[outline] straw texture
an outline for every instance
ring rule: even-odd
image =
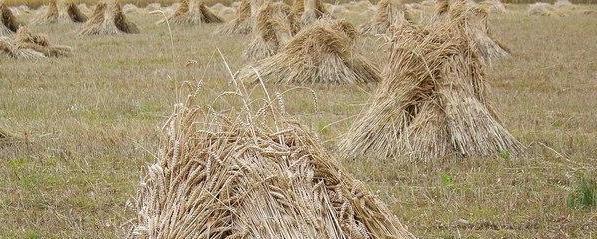
[[[464,156],[487,156],[505,152],[515,155],[522,153],[523,147],[500,123],[495,112],[488,102],[485,79],[485,60],[468,34],[473,9],[469,8],[461,0],[444,10],[446,17],[429,25],[421,27],[411,24],[405,24],[394,33],[392,52],[385,71],[383,83],[340,143],[341,150],[348,156],[373,155],[381,157],[409,156],[416,159],[429,160],[450,155]]]
[[[241,109],[231,109],[223,113],[213,111],[210,107],[193,107],[192,97],[183,105],[178,105],[164,128],[163,148],[156,163],[150,166],[140,185],[137,200],[137,224],[130,230],[130,238],[348,238],[414,238],[398,221],[385,205],[348,173],[334,158],[327,154],[315,138],[271,103],[271,99],[251,100],[240,90],[223,94],[237,94],[245,104]],[[250,102],[269,102],[261,106]]]

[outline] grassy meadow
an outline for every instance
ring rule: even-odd
[[[129,18],[140,26],[142,34],[114,36],[77,36],[78,24],[61,24],[32,26],[32,30],[47,34],[53,42],[74,47],[74,56],[37,61],[16,60],[0,57],[0,127],[28,139],[28,143],[0,146],[0,238],[116,238],[128,226],[127,222],[135,216],[130,209],[141,173],[154,158],[159,148],[160,126],[170,114],[174,104],[183,100],[190,87],[202,81],[206,90],[202,99],[207,100],[229,89],[230,77],[219,51],[234,72],[248,63],[241,55],[251,37],[212,35],[218,25],[178,26],[154,25],[161,17],[133,12]],[[597,170],[597,15],[587,15],[577,12],[561,17],[527,16],[526,5],[510,5],[510,13],[492,16],[490,20],[494,36],[510,48],[514,57],[500,61],[488,70],[488,80],[495,105],[506,128],[528,148],[526,157],[513,158],[506,154],[483,158],[449,158],[428,162],[411,161],[405,158],[376,159],[364,158],[352,161],[342,161],[344,165],[384,201],[414,235],[423,238],[597,238],[597,213],[595,202]],[[363,108],[376,85],[354,86],[313,86],[316,102],[308,91],[296,91],[284,96],[287,110],[301,122],[317,133],[330,151],[335,153],[335,143],[349,125],[350,119]],[[358,49],[382,67],[388,54],[382,38],[364,37],[358,41]],[[354,12],[345,17],[355,24],[363,23],[367,18]],[[280,92],[296,86],[268,85],[270,92]],[[581,6],[587,9],[597,10],[597,6]]]

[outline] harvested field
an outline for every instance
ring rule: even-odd
[[[252,35],[212,35],[222,24],[206,24],[195,26],[171,25],[171,35],[166,24],[156,25],[162,16],[132,12],[125,16],[140,28],[140,34],[78,36],[82,24],[62,23],[28,26],[32,32],[46,34],[53,42],[72,47],[72,56],[32,61],[0,57],[0,140],[7,138],[3,131],[27,139],[27,143],[0,144],[0,238],[120,238],[124,229],[130,228],[129,220],[136,217],[133,203],[140,178],[155,161],[159,146],[160,128],[171,114],[174,103],[182,101],[200,80],[205,90],[197,99],[197,103],[211,104],[213,98],[230,89],[230,75],[218,51],[222,53],[233,73],[250,63],[242,55]],[[597,6],[575,5],[577,9],[562,16],[530,16],[526,5],[507,5],[507,13],[490,14],[489,21],[493,37],[508,46],[512,56],[493,62],[487,73],[487,81],[502,123],[527,149],[525,157],[515,158],[503,153],[488,157],[447,158],[426,162],[412,161],[407,158],[359,158],[339,163],[381,199],[411,233],[420,238],[590,238],[597,235],[597,212],[594,201],[597,173],[597,47],[597,14],[583,14],[583,11],[597,11]],[[289,91],[283,96],[285,110],[315,133],[328,152],[338,154],[336,144],[375,90],[377,84],[359,85],[309,85],[311,90],[291,85],[265,84],[270,93]],[[355,44],[359,52],[382,69],[388,53],[379,37],[361,35]],[[352,10],[345,18],[357,27],[369,20]],[[217,101],[214,107],[221,110],[238,101]],[[18,20],[31,20],[32,15],[23,15]]]

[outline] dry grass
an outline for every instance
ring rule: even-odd
[[[31,27],[32,32],[46,33],[52,41],[73,47],[76,53],[69,57],[36,61],[0,59],[0,126],[16,135],[27,135],[32,144],[0,148],[0,238],[114,238],[122,223],[136,214],[125,209],[137,188],[141,171],[153,162],[159,142],[158,128],[170,115],[173,103],[179,102],[176,92],[203,79],[205,92],[198,96],[198,105],[213,103],[209,100],[228,88],[229,78],[216,50],[220,49],[234,72],[249,63],[241,57],[249,38],[211,35],[218,25],[205,24],[200,27],[172,26],[172,42],[166,26],[153,24],[161,17],[129,14],[143,31],[137,35],[82,37],[76,35],[77,26],[71,23]],[[413,234],[422,238],[590,238],[597,233],[595,208],[575,209],[567,205],[569,196],[575,194],[582,176],[595,181],[595,161],[597,157],[597,125],[596,46],[588,43],[597,42],[597,26],[593,23],[596,16],[576,13],[563,17],[527,16],[527,5],[508,6],[508,14],[490,15],[490,22],[494,35],[512,50],[512,57],[497,62],[488,72],[487,79],[503,125],[528,148],[526,157],[515,160],[504,154],[493,157],[474,157],[463,160],[449,158],[427,163],[399,159],[384,160],[364,158],[340,163],[373,191]],[[284,94],[286,111],[309,128],[318,132],[328,151],[335,153],[335,143],[355,118],[345,119],[359,113],[373,88],[359,89],[352,85],[341,86],[313,86],[318,101],[315,108],[311,95],[301,90]],[[355,46],[376,64],[387,61],[389,52],[380,47],[377,38],[361,38]],[[267,85],[272,95],[295,87],[282,85]],[[354,25],[364,23],[366,19],[355,13],[347,16]],[[223,109],[234,101],[216,103]],[[578,6],[587,10],[597,10],[594,6]]]

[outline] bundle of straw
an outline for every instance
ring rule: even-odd
[[[489,64],[500,59],[510,57],[510,50],[497,40],[491,36],[488,21],[488,12],[484,8],[475,6],[470,8],[469,13],[470,20],[466,22],[467,26],[465,28],[469,37],[471,38],[471,42],[478,51],[485,61]]]
[[[395,0],[382,0],[378,2],[375,16],[370,21],[366,23],[361,26],[361,32],[365,34],[374,34],[372,35],[390,33],[391,26],[395,24],[400,24],[405,21],[412,21],[404,8],[403,4]]]
[[[490,64],[495,61],[510,56],[510,50],[492,36],[489,28],[488,17],[488,9],[469,1],[462,1],[464,2],[457,5],[464,5],[467,9],[463,16],[468,19],[462,24],[465,24],[464,28],[472,48],[479,52],[486,64]],[[450,9],[450,2],[447,0],[438,0],[436,5],[435,14],[431,19],[431,23],[438,22],[447,21],[451,19],[449,15]]]
[[[356,28],[344,20],[319,20],[300,32],[277,54],[259,61],[253,66],[246,67],[239,72],[239,77],[245,81],[256,82],[261,77],[267,81],[277,83],[286,83],[309,84],[317,83],[334,84],[348,84],[378,82],[380,78],[378,71],[371,63],[357,52],[354,46],[357,34]]]
[[[81,23],[87,21],[87,17],[79,8],[75,3],[65,3],[60,0],[50,0],[50,1],[45,11],[40,14],[34,21],[35,23],[40,24],[48,23],[65,22],[70,22]]]
[[[5,3],[4,0],[0,1],[0,36],[5,36],[10,35],[18,30],[21,25],[22,25],[17,19],[12,12]]]
[[[58,5],[58,0],[50,0],[47,7],[46,7],[45,11],[42,11],[34,21],[34,22],[39,24],[42,23],[54,23],[59,21],[60,17],[60,13]]]
[[[523,146],[501,125],[487,99],[484,60],[480,53],[475,49],[467,29],[473,9],[466,7],[463,1],[459,1],[447,10],[447,18],[422,27],[406,24],[395,30],[391,54],[386,69],[384,81],[373,97],[368,107],[362,111],[358,120],[354,122],[340,144],[341,150],[352,157],[368,154],[384,157],[403,155],[418,159],[429,160],[449,155],[470,156],[486,156],[506,152],[516,155],[522,152]]]
[[[320,19],[325,18],[333,18],[333,16],[329,14],[327,10],[321,1],[322,0],[304,0],[303,7],[304,5],[304,10],[301,17],[301,22],[303,26],[309,25],[310,24]]]
[[[252,24],[251,3],[247,0],[241,0],[239,5],[236,11],[236,17],[222,26],[218,29],[217,33],[222,34],[241,34],[245,35],[250,33],[252,29]]]
[[[333,158],[327,154],[316,138],[292,120],[269,99],[262,99],[268,103],[260,106],[249,102],[264,102],[250,99],[241,89],[220,95],[236,94],[244,103],[241,110],[230,109],[225,113],[214,112],[212,107],[193,107],[194,96],[189,97],[186,104],[179,104],[164,128],[163,148],[156,162],[150,166],[139,187],[137,201],[137,219],[130,231],[129,238],[335,238],[392,238],[399,239],[414,238],[383,203],[365,188],[361,182],[355,179]]]
[[[31,33],[25,26],[19,28],[16,33],[14,43],[5,38],[0,41],[0,51],[13,58],[22,59],[39,59],[49,57],[56,57],[69,56],[72,50],[71,47],[51,44],[46,36]]]
[[[266,2],[259,11],[256,18],[256,23],[254,33],[254,38],[245,51],[244,54],[246,58],[254,61],[263,59],[271,56],[275,54],[289,41],[293,34],[293,28],[296,24],[290,21],[295,20],[291,15],[291,8],[287,5],[281,2],[274,3],[270,2]]]
[[[82,23],[87,21],[88,19],[86,15],[81,11],[75,3],[70,3],[66,5],[66,8],[67,14],[69,17],[73,22]]]
[[[200,2],[196,0],[181,0],[180,4],[174,13],[169,17],[168,16],[168,21],[178,24],[188,24],[211,23],[223,23],[224,21],[221,17],[212,12],[209,8],[207,8],[204,2]],[[164,23],[167,20],[161,20],[161,21],[157,23]]]
[[[139,33],[139,30],[136,25],[128,20],[122,10],[120,5],[117,1],[113,1],[109,4],[100,1],[95,7],[92,15],[82,28],[79,34],[84,35],[103,35],[120,34],[124,33],[133,34]]]
[[[291,5],[293,15],[296,16],[302,16],[303,13],[305,9],[304,4],[304,0],[293,0],[292,7]]]
[[[15,52],[15,48],[12,43],[11,43],[9,38],[2,36],[0,36],[0,56],[7,56],[12,58],[16,58]]]
[[[261,6],[268,0],[250,0],[251,10],[251,15],[255,17],[261,8]]]

